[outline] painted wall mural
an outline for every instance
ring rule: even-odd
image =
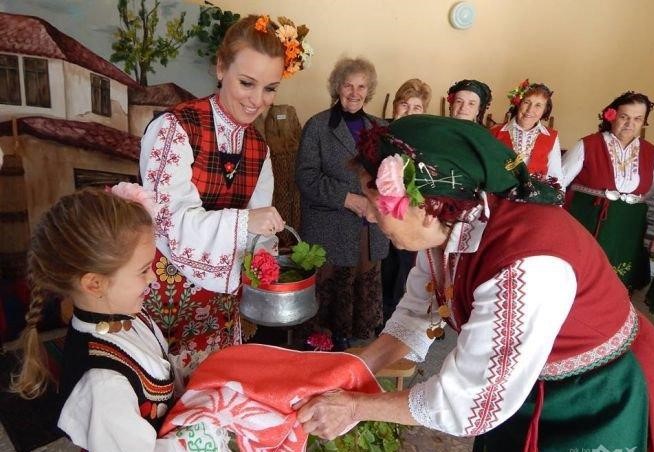
[[[29,15],[44,19],[57,29],[73,38],[104,59],[109,60],[113,52],[112,43],[116,40],[114,34],[122,22],[118,9],[118,0],[0,0],[0,12]],[[148,73],[148,85],[172,82],[198,96],[205,95],[215,88],[215,70],[210,57],[197,55],[207,46],[199,39],[191,36],[179,49],[178,55],[170,60],[166,66],[154,64],[155,74]],[[200,12],[199,5],[180,1],[160,1],[158,12],[159,20],[157,31],[163,37],[166,33],[166,23],[185,13],[184,29],[188,31],[193,26],[197,25]],[[128,9],[138,12],[140,1],[126,1]],[[144,5],[151,8],[155,0],[147,0]],[[123,70],[123,64],[119,62],[115,65]]]

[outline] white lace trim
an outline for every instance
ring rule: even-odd
[[[433,424],[430,412],[425,401],[426,397],[425,393],[426,381],[415,385],[411,388],[408,399],[408,405],[411,416],[420,424],[428,428],[437,429],[437,425]]]
[[[382,333],[384,333],[392,336],[399,340],[409,347],[412,350],[404,357],[407,359],[416,362],[423,362],[431,344],[431,341],[427,340],[423,340],[419,337],[419,333],[406,327],[400,323],[391,319],[386,325]],[[425,332],[424,336],[427,337]]]

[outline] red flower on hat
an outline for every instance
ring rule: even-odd
[[[447,101],[450,105],[453,104],[455,96],[455,93],[450,93],[447,97]]]
[[[513,97],[511,101],[511,104],[516,106],[520,104],[522,99],[521,96],[517,95]]]
[[[609,121],[609,122],[615,120],[617,116],[617,112],[615,109],[611,108],[606,108],[608,109],[605,109],[602,116],[604,120]]]

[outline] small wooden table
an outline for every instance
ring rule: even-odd
[[[389,366],[377,371],[376,376],[382,378],[395,378],[396,382],[396,389],[399,391],[403,389],[403,379],[411,377],[416,373],[416,364],[412,361],[402,358]],[[364,347],[352,347],[345,350],[344,352],[359,356],[358,355],[363,351]]]

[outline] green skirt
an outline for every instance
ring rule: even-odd
[[[590,233],[594,235],[605,252],[616,273],[629,290],[639,289],[647,285],[650,279],[649,257],[644,245],[644,240],[647,224],[647,203],[629,204],[621,200],[609,201],[606,217],[597,227],[601,212],[601,202],[607,202],[603,199],[585,193],[575,192],[569,211]]]
[[[629,351],[611,363],[580,375],[554,381],[545,381],[544,400],[539,423],[538,447],[540,452],[559,452],[604,450],[602,446],[610,451],[616,450],[642,452],[647,451],[648,419],[648,395],[646,382],[640,366],[633,353]],[[537,392],[536,385],[518,412],[494,429],[476,438],[473,452],[521,452],[524,448],[525,440],[534,409]]]

